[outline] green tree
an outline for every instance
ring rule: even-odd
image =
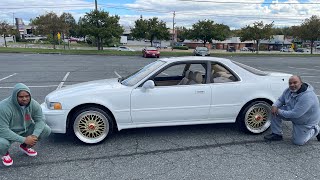
[[[311,44],[311,54],[313,54],[313,51],[314,41],[320,39],[320,19],[318,16],[314,15],[309,18],[305,19],[303,23],[297,28],[296,29],[295,35],[304,40],[310,40]]]
[[[62,22],[62,24],[63,34],[67,36],[68,37],[72,36],[76,36],[76,34],[77,24],[74,18],[71,13],[65,13],[64,11],[60,17],[60,18]]]
[[[81,29],[84,34],[92,36],[96,38],[97,40],[97,44],[98,50],[103,50],[103,46],[102,45],[104,41],[105,40],[109,40],[115,38],[119,38],[123,34],[124,30],[120,25],[119,23],[120,17],[116,15],[114,16],[110,16],[108,12],[94,10],[89,13],[85,13],[87,14],[81,19],[81,23],[79,23]]]
[[[239,37],[241,33],[240,34],[241,30],[239,29],[234,29],[236,30],[231,30],[230,35],[232,37]]]
[[[185,39],[189,39],[190,37],[190,29],[188,29],[184,27],[178,27],[175,29],[177,36],[177,38],[179,42],[183,42]]]
[[[147,20],[143,19],[142,15],[137,21],[136,19],[134,28],[131,28],[131,33],[134,38],[139,39],[146,39],[150,40],[152,47],[153,40],[169,40],[170,38],[169,28],[166,27],[166,23],[162,21],[159,21],[157,17],[154,17]]]
[[[211,43],[213,39],[214,40],[218,40],[222,41],[226,39],[230,34],[230,29],[227,25],[221,24],[215,24],[214,21],[208,20],[202,20],[204,21],[200,21],[197,23],[192,25],[192,28],[190,32],[190,37],[193,39],[202,40],[203,42],[203,46],[205,46],[207,42]]]
[[[143,19],[143,18],[141,15],[139,19],[135,21],[135,27],[133,28],[131,28],[131,34],[134,38],[139,40],[143,39],[147,39],[148,28],[148,24],[147,20]]]
[[[240,40],[243,41],[249,40],[253,40],[256,42],[257,46],[257,53],[259,52],[260,42],[260,40],[265,39],[270,39],[270,36],[271,38],[273,31],[272,33],[273,22],[269,24],[265,24],[261,21],[262,22],[254,22],[252,26],[248,25],[246,27],[242,28],[241,29],[240,36]]]
[[[284,35],[286,37],[292,36],[294,35],[292,27],[283,27],[281,28],[273,28],[272,31],[274,35]]]
[[[4,37],[5,47],[7,47],[6,38],[6,36],[14,34],[13,28],[14,27],[10,25],[5,21],[0,21],[0,39],[2,34]]]
[[[64,27],[64,23],[63,22],[59,16],[53,12],[52,12],[45,14],[35,18],[36,19],[31,19],[31,24],[37,27],[35,29],[35,34],[46,35],[50,34],[53,38],[53,41],[54,49],[56,48],[55,45],[57,44],[58,40],[57,36],[58,32],[62,32]]]

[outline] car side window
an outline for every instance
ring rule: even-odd
[[[221,83],[234,82],[239,80],[226,68],[222,65],[217,63],[212,63],[211,66],[211,73],[210,82],[213,83]]]
[[[182,85],[201,84],[205,83],[206,68],[206,64],[196,63],[198,64],[192,63],[181,63],[183,64],[179,64],[168,67],[153,78],[154,81],[156,86],[165,86]]]

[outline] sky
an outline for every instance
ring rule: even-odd
[[[106,11],[112,15],[116,15],[120,16],[120,24],[126,27],[134,27],[134,21],[142,16],[145,19],[156,17],[165,22],[170,29],[173,25],[173,19],[175,22],[175,27],[185,27],[189,28],[200,20],[211,20],[217,23],[221,23],[227,25],[232,29],[239,29],[257,21],[262,21],[266,23],[274,22],[274,27],[287,27],[295,25],[300,25],[306,18],[310,18],[313,14],[320,16],[320,0],[98,0],[98,9]],[[0,21],[5,20],[11,24],[13,23],[13,18],[22,18],[25,24],[29,23],[31,19],[48,12],[54,12],[60,15],[64,12],[71,13],[74,17],[77,20],[95,8],[94,0],[4,0],[0,0]]]

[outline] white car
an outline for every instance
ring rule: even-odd
[[[288,85],[288,80],[291,74],[261,71],[243,64],[223,58],[190,56],[189,57],[166,58],[157,60],[126,77],[93,81],[68,86],[52,92],[46,96],[45,102],[41,105],[48,125],[52,128],[53,133],[65,133],[70,130],[81,141],[85,143],[98,143],[103,141],[112,131],[133,128],[200,124],[219,123],[237,123],[241,130],[255,134],[261,133],[267,130],[270,125],[271,111],[271,106],[281,94]]]
[[[280,52],[293,52],[293,49],[291,48],[282,48],[281,47]]]
[[[120,46],[116,49],[119,51],[136,51],[128,47],[124,46]]]
[[[249,48],[247,47],[243,47],[239,50],[242,51],[249,51]]]

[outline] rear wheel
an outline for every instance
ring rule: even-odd
[[[96,107],[89,107],[81,109],[74,114],[72,124],[74,135],[81,141],[85,143],[92,144],[99,143],[103,141],[108,135],[112,133],[113,127],[113,120],[110,115],[101,109]]]
[[[271,106],[269,103],[262,101],[256,101],[251,103],[243,109],[243,110],[239,115],[237,119],[237,123],[240,129],[241,130],[245,132],[256,134],[258,134],[262,133],[267,130],[270,126],[271,122]]]

